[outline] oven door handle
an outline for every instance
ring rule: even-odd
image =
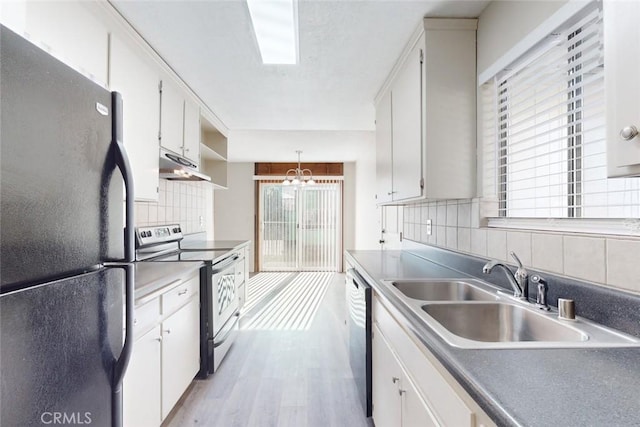
[[[219,346],[225,343],[234,330],[236,325],[238,322],[240,313],[236,312],[227,323],[225,327],[224,335],[218,340],[214,341],[214,348]],[[227,325],[231,325],[228,328]]]
[[[215,274],[225,270],[226,269],[230,266],[234,264],[239,258],[239,254],[234,254],[234,255],[226,258],[218,263],[214,264],[212,267],[212,273]]]

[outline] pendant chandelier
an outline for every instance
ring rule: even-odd
[[[296,150],[298,157],[298,166],[294,169],[289,169],[286,173],[285,178],[281,184],[287,186],[290,185],[298,185],[302,186],[315,184],[312,174],[311,169],[301,169],[300,158],[301,150]]]

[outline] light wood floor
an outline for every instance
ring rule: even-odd
[[[345,317],[344,274],[335,274],[327,279],[326,290],[323,294],[310,293],[311,298],[321,299],[316,312],[306,329],[247,329],[246,325],[256,324],[252,317],[259,316],[295,285],[295,274],[290,277],[287,285],[273,290],[269,296],[243,317],[239,336],[216,373],[207,380],[195,380],[164,425],[173,427],[192,426],[209,426],[232,427],[236,426],[321,427],[356,427],[373,425],[364,416],[349,365]]]

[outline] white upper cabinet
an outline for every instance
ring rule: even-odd
[[[423,160],[422,149],[423,144],[422,133],[422,83],[423,77],[422,60],[424,41],[424,35],[416,43],[399,72],[391,87],[392,101],[392,172],[393,181],[392,200],[404,200],[422,197]]]
[[[637,53],[640,49],[640,26],[637,21],[640,17],[640,1],[604,1],[604,48],[607,139],[607,168],[609,177],[640,176],[640,105],[640,80],[638,76],[640,69],[640,57]]]
[[[166,149],[174,152],[183,156],[184,113],[184,97],[177,85],[169,78],[163,78],[161,82],[161,106],[160,129],[160,145]]]
[[[391,92],[387,92],[377,105],[376,112],[376,167],[377,203],[384,203],[392,201],[392,115],[391,104],[392,106]]]
[[[134,191],[136,200],[158,200],[159,170],[159,147],[158,143],[159,111],[158,75],[145,56],[133,42],[126,43],[119,37],[111,35],[110,89],[121,93],[123,100],[123,141],[127,150],[133,171],[134,179]]]
[[[106,87],[108,72],[108,29],[88,5],[83,2],[35,1],[2,1],[0,7],[0,17],[2,23],[17,33],[28,38],[34,43],[68,65]]]
[[[387,79],[381,93],[376,113],[378,192],[378,203],[397,203],[422,199],[467,198],[475,196],[476,126],[476,37],[477,19],[424,19],[423,25],[416,33]],[[389,138],[391,142],[391,170],[384,164]]]
[[[198,105],[189,98],[178,86],[171,78],[164,78],[161,83],[161,132],[160,145],[164,148],[189,159],[197,165],[200,163],[200,111]]]

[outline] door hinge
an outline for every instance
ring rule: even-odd
[[[420,188],[423,189],[424,189],[424,178],[421,178],[420,181]]]
[[[422,49],[420,49],[420,63],[422,64],[424,61],[424,54]]]

